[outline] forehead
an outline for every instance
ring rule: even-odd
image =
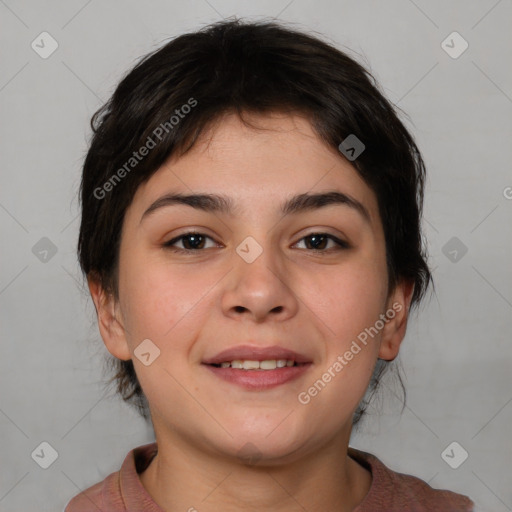
[[[143,214],[143,210],[165,193],[178,191],[184,194],[199,193],[209,193],[230,196],[234,213],[275,209],[276,213],[285,199],[297,194],[337,190],[353,197],[363,204],[368,211],[372,222],[379,222],[376,197],[354,168],[338,151],[321,141],[306,118],[296,115],[273,113],[264,115],[243,115],[251,125],[247,127],[237,115],[231,114],[221,117],[204,132],[189,152],[182,156],[173,156],[145,183],[139,187],[132,204],[139,216]]]

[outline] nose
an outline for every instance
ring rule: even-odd
[[[291,270],[286,268],[283,259],[276,251],[266,247],[258,257],[250,263],[246,261],[235,252],[233,258],[234,269],[230,272],[222,300],[223,313],[236,319],[242,316],[251,318],[255,322],[259,323],[270,319],[282,321],[288,319],[296,314],[298,307],[298,298],[291,286]]]

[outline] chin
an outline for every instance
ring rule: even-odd
[[[292,462],[300,457],[297,452],[297,448],[287,445],[272,443],[268,441],[264,442],[260,440],[241,439],[235,442],[236,446],[231,445],[228,447],[217,447],[222,452],[224,456],[238,460],[240,464],[251,466],[274,466]]]
[[[307,441],[305,437],[298,434],[294,435],[295,430],[288,425],[284,425],[278,426],[283,418],[281,417],[276,421],[260,422],[260,430],[254,424],[245,430],[239,426],[231,430],[227,429],[233,437],[229,439],[227,446],[218,446],[219,449],[230,455],[250,464],[260,464],[264,462],[267,464],[274,464],[290,462],[298,457],[298,453],[304,446]]]

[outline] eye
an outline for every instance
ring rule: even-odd
[[[313,233],[301,239],[296,245],[302,242],[303,240],[310,241],[308,245],[313,247],[305,247],[316,252],[321,252],[325,253],[331,251],[324,250],[329,241],[333,242],[335,244],[333,248],[331,245],[330,249],[338,250],[342,250],[350,248],[350,245],[346,242],[332,235],[325,233]]]
[[[199,252],[205,248],[206,240],[210,240],[215,243],[212,247],[218,247],[214,240],[203,233],[195,232],[188,232],[174,238],[163,244],[163,247],[176,252]],[[309,243],[306,242],[306,249],[314,251],[318,253],[328,253],[332,250],[343,250],[351,247],[347,242],[327,233],[313,233],[303,238],[294,245],[297,245],[304,240],[309,241]],[[326,248],[331,241],[334,245],[326,249]],[[182,247],[177,247],[176,243],[182,243]]]
[[[212,238],[202,233],[196,232],[188,232],[177,237],[163,244],[163,248],[164,247],[177,252],[199,252],[200,250],[205,248],[205,241],[208,239],[213,241]],[[176,243],[181,242],[181,240],[184,246],[183,248],[175,247]],[[215,243],[213,246],[216,247]]]

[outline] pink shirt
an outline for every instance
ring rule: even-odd
[[[370,470],[372,474],[372,482],[369,492],[353,512],[430,512],[434,511],[451,512],[473,512],[474,503],[466,496],[446,490],[433,489],[425,482],[414,476],[398,473],[389,469],[374,455],[349,447],[348,455]],[[111,474],[101,482],[97,483],[76,496],[67,505],[64,512],[164,512],[154,501],[143,486],[138,475],[145,470],[157,452],[157,443],[151,443],[134,449],[128,453],[119,471]]]

